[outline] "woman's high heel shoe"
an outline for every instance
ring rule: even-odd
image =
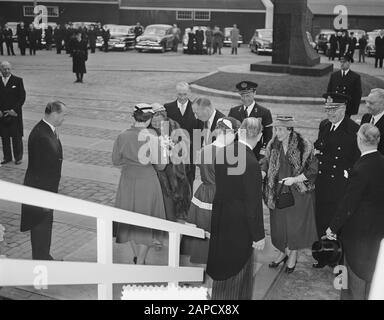
[[[269,264],[269,268],[276,268],[283,262],[284,265],[287,262],[288,258],[288,256],[284,256],[286,257],[279,262],[278,263],[274,262],[274,261]]]
[[[287,265],[285,272],[286,270],[287,275],[288,274],[292,273],[295,269],[297,262],[296,260],[294,267],[293,265],[293,267],[288,267]]]

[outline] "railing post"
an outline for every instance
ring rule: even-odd
[[[179,233],[169,232],[169,251],[168,256],[169,261],[168,265],[171,267],[179,267],[180,261],[180,240],[181,238]],[[169,285],[173,285],[177,286],[179,282],[170,282]]]
[[[109,265],[113,263],[113,257],[112,220],[108,219],[97,218],[97,263]],[[98,284],[98,300],[113,300],[113,294],[112,283],[104,283],[106,282]]]

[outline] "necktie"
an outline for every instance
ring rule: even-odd
[[[330,131],[330,132],[334,132],[335,130],[335,125],[332,124]]]
[[[180,111],[182,115],[183,116],[185,112],[186,108],[185,109],[185,105],[180,105]]]
[[[371,124],[375,125],[375,120],[373,115],[371,118]]]
[[[57,140],[59,140],[59,136],[57,131],[55,128],[54,134]]]
[[[204,129],[209,129],[209,123],[208,122],[210,121],[205,121],[204,124]]]

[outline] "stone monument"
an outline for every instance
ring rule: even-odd
[[[256,71],[286,73],[300,75],[321,76],[330,72],[333,70],[333,64],[320,64],[320,57],[312,47],[309,42],[306,33],[306,19],[308,10],[307,5],[307,0],[274,0],[273,31],[273,47],[272,62],[264,62],[251,64],[251,71]]]

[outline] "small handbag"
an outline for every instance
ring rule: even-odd
[[[288,191],[284,192],[282,192],[285,182],[284,180],[278,191],[278,193],[276,201],[276,208],[281,209],[287,208],[293,206],[295,203],[293,195],[291,190],[289,186],[288,187]]]

